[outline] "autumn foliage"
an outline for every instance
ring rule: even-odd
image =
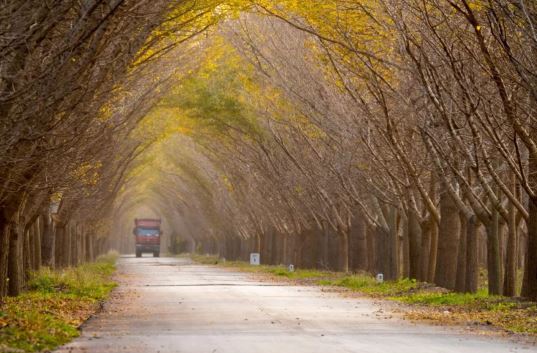
[[[89,260],[109,248],[132,252],[131,223],[141,210],[163,217],[167,251],[216,253],[229,259],[246,258],[250,252],[260,252],[264,263],[379,273],[389,279],[414,278],[461,292],[477,292],[479,268],[487,269],[488,293],[537,298],[537,203],[536,184],[537,136],[535,132],[537,54],[537,7],[529,1],[480,0],[280,1],[185,1],[60,3],[58,7],[24,5],[9,0],[0,15],[11,20],[0,24],[2,59],[0,89],[1,145],[1,217],[0,295],[20,293],[30,272],[43,265],[61,267]]]

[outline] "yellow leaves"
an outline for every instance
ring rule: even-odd
[[[61,200],[63,196],[63,193],[61,192],[56,192],[51,195],[51,202],[55,203],[59,203]]]
[[[113,109],[111,105],[112,104],[104,104],[99,110],[99,114],[98,119],[103,122],[109,120],[111,117],[113,113]]]
[[[227,1],[224,3],[222,3],[216,6],[213,11],[213,15],[218,18],[223,19],[234,19],[238,18],[241,12],[245,6],[244,1]]]
[[[482,0],[469,0],[471,1],[467,1],[468,7],[473,11],[481,11],[486,9],[487,8],[487,4]]]
[[[136,67],[141,65],[156,57],[166,53],[169,48],[179,43],[184,42],[198,34],[207,30],[221,19],[231,15],[232,13],[231,9],[220,1],[208,0],[201,1],[197,0],[189,0],[181,2],[169,11],[166,18],[158,27],[154,29],[143,47],[138,53],[131,67]]]
[[[234,191],[234,189],[233,185],[230,180],[226,175],[223,175],[221,176],[222,182],[226,188],[230,193]]]
[[[364,171],[369,171],[371,168],[369,163],[362,162],[358,162],[354,164],[354,167],[359,170]]]
[[[103,164],[99,161],[92,163],[86,162],[81,164],[72,172],[72,176],[77,180],[81,182],[82,185],[89,186],[96,186],[100,179],[100,170]]]
[[[186,135],[191,134],[193,130],[192,129],[185,126],[180,126],[176,128],[176,132],[178,132],[180,134]]]

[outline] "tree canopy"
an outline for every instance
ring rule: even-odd
[[[517,270],[525,271],[521,295],[537,299],[537,198],[536,183],[537,137],[535,128],[537,59],[537,5],[528,1],[487,0],[269,1],[260,0],[84,1],[23,2],[12,0],[0,8],[0,40],[0,147],[0,187],[2,240],[0,295],[19,292],[25,284],[24,245],[40,240],[39,264],[63,266],[87,256],[88,250],[66,251],[70,244],[94,244],[95,251],[111,246],[127,252],[132,246],[131,219],[145,212],[162,217],[167,228],[167,250],[216,252],[227,257],[240,257],[253,250],[275,262],[291,262],[303,265],[385,273],[386,278],[411,277],[463,292],[476,292],[480,264],[487,268],[489,294],[518,295]]]

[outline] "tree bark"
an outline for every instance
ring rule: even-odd
[[[497,295],[501,295],[501,267],[499,243],[500,224],[499,223],[499,214],[497,210],[493,210],[492,219],[486,226],[487,238],[487,259],[488,281],[488,286],[489,294]]]
[[[466,222],[466,239],[467,243],[466,248],[466,264],[467,272],[465,278],[465,292],[476,293],[478,288],[479,269],[478,250],[478,236],[477,232],[478,226],[477,217],[473,214]]]
[[[397,210],[393,207],[389,207],[386,213],[387,215],[388,229],[385,230],[386,236],[386,243],[385,248],[386,256],[383,261],[386,262],[384,277],[387,280],[395,280],[399,278],[399,240],[398,227],[397,216],[398,218]]]
[[[460,216],[460,229],[459,244],[457,264],[457,268],[455,288],[456,292],[466,292],[466,286],[467,264],[467,231],[468,219],[461,211]]]
[[[282,264],[287,265],[288,265],[288,235],[284,235],[286,234],[282,235]]]
[[[33,226],[34,232],[34,249],[35,265],[34,270],[39,270],[41,266],[42,261],[41,248],[41,242],[42,236],[40,222],[41,224],[41,220],[39,216]]]
[[[30,277],[33,264],[33,253],[32,249],[34,244],[31,244],[30,233],[30,227],[28,226],[23,229],[23,241],[22,258],[23,270],[22,272],[24,277],[24,283],[28,281]]]
[[[420,224],[422,237],[420,247],[421,245],[421,255],[419,271],[419,280],[425,282],[429,281],[429,268],[431,249],[431,244],[432,230],[434,226],[434,221],[429,220]]]
[[[367,231],[367,227],[366,222],[360,219],[356,219],[353,221],[353,225],[351,229],[352,234],[350,237],[351,241],[354,242],[355,247],[351,247],[351,249],[355,249],[352,254],[349,254],[349,257],[353,259],[352,269],[359,271],[367,271],[368,266]]]
[[[403,220],[402,233],[403,238],[402,241],[402,274],[403,278],[410,278],[410,243],[409,236],[410,238],[409,223],[408,216],[407,218]]]
[[[61,268],[65,266],[65,259],[66,255],[64,250],[65,244],[65,225],[59,223],[55,225],[55,235],[56,239],[55,244],[55,268]]]
[[[93,238],[91,233],[89,232],[87,233],[86,246],[86,261],[92,261],[96,258],[94,256],[94,251]],[[226,245],[226,249],[228,248]]]
[[[528,236],[525,266],[522,296],[533,300],[537,300],[537,198],[530,198],[529,203],[529,218],[527,226],[527,238]],[[531,168],[534,174],[536,168]],[[535,162],[529,164],[535,164],[537,161]]]
[[[254,246],[255,246],[254,252],[259,253],[261,253],[261,238],[259,233],[256,233],[255,238],[255,242]]]
[[[376,265],[376,260],[377,254],[375,250],[376,248],[376,233],[373,228],[372,228],[366,224],[365,231],[366,231],[367,247],[367,271],[372,274],[375,274],[377,271],[375,267]]]
[[[8,287],[8,295],[12,296],[16,296],[20,294],[22,290],[23,285],[22,252],[23,239],[22,238],[20,229],[18,229],[17,225],[13,225],[11,228],[9,246],[8,271],[9,286]]]
[[[437,259],[438,249],[439,227],[435,222],[432,222],[430,233],[430,246],[429,255],[428,270],[427,268],[428,273],[427,282],[433,283],[435,278],[436,272]]]
[[[0,238],[0,299],[8,294],[8,286],[9,288],[8,275],[9,251],[10,245],[10,227],[3,216],[0,211],[0,225],[1,229]]]
[[[55,226],[49,214],[45,214],[41,218],[43,222],[42,245],[41,243],[42,262],[43,266],[54,267],[55,265],[55,253],[56,243],[55,230]]]
[[[346,273],[349,272],[349,232],[347,228],[343,227],[338,227],[339,255],[339,270]]]
[[[417,279],[421,279],[420,270],[421,263],[422,261],[421,257],[422,253],[421,249],[422,237],[422,230],[420,224],[418,215],[414,211],[409,212],[408,227],[409,256],[409,272],[408,274],[409,278]]]
[[[518,237],[518,224],[516,214],[517,214],[515,206],[510,202],[509,209],[508,232],[506,255],[505,271],[503,295],[513,297],[517,295],[516,290],[517,271]]]
[[[326,269],[330,268],[329,253],[330,236],[329,231],[328,225],[324,221],[323,224],[323,235],[321,249],[321,268]]]
[[[459,211],[454,201],[448,193],[445,192],[440,195],[440,206],[441,218],[439,226],[437,252],[437,260],[435,272],[434,283],[442,287],[449,289],[455,289],[456,276],[460,227]]]

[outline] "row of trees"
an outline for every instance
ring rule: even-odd
[[[490,294],[518,295],[517,272],[524,270],[523,296],[537,298],[537,213],[535,189],[537,147],[535,139],[536,5],[524,0],[416,0],[344,1],[303,2],[239,1],[133,1],[117,0],[59,1],[45,4],[12,0],[0,9],[0,30],[1,203],[0,295],[20,293],[29,272],[41,264],[65,266],[84,260],[113,245],[128,251],[131,217],[142,204],[166,218],[171,250],[218,252],[231,259],[245,256],[249,251],[261,251],[266,262],[381,272],[389,279],[408,276],[460,291],[477,291],[480,261],[486,261]]]
[[[485,261],[490,294],[518,295],[517,272],[524,270],[523,296],[537,298],[537,209],[535,203],[535,140],[536,4],[524,1],[411,0],[387,1],[328,1],[313,7],[291,1],[275,5],[260,0],[246,13],[221,24],[211,47],[219,48],[201,69],[178,82],[150,116],[162,118],[165,111],[179,127],[162,156],[168,161],[160,169],[161,175],[146,188],[146,196],[137,202],[149,202],[166,214],[179,243],[187,241],[189,250],[197,247],[229,257],[245,256],[250,250],[262,251],[267,262],[290,262],[383,273],[391,280],[405,275],[455,290],[476,292],[480,262]]]
[[[114,198],[125,182],[127,169],[152,141],[133,136],[132,132],[158,95],[157,88],[162,87],[176,69],[175,63],[163,61],[164,53],[170,53],[217,21],[218,16],[212,11],[219,1],[167,1],[87,0],[81,1],[27,1],[11,0],[2,2],[0,12],[0,296],[17,294],[22,290],[31,270],[42,266],[68,266],[92,258],[108,248],[107,239],[110,229],[110,217]]]

